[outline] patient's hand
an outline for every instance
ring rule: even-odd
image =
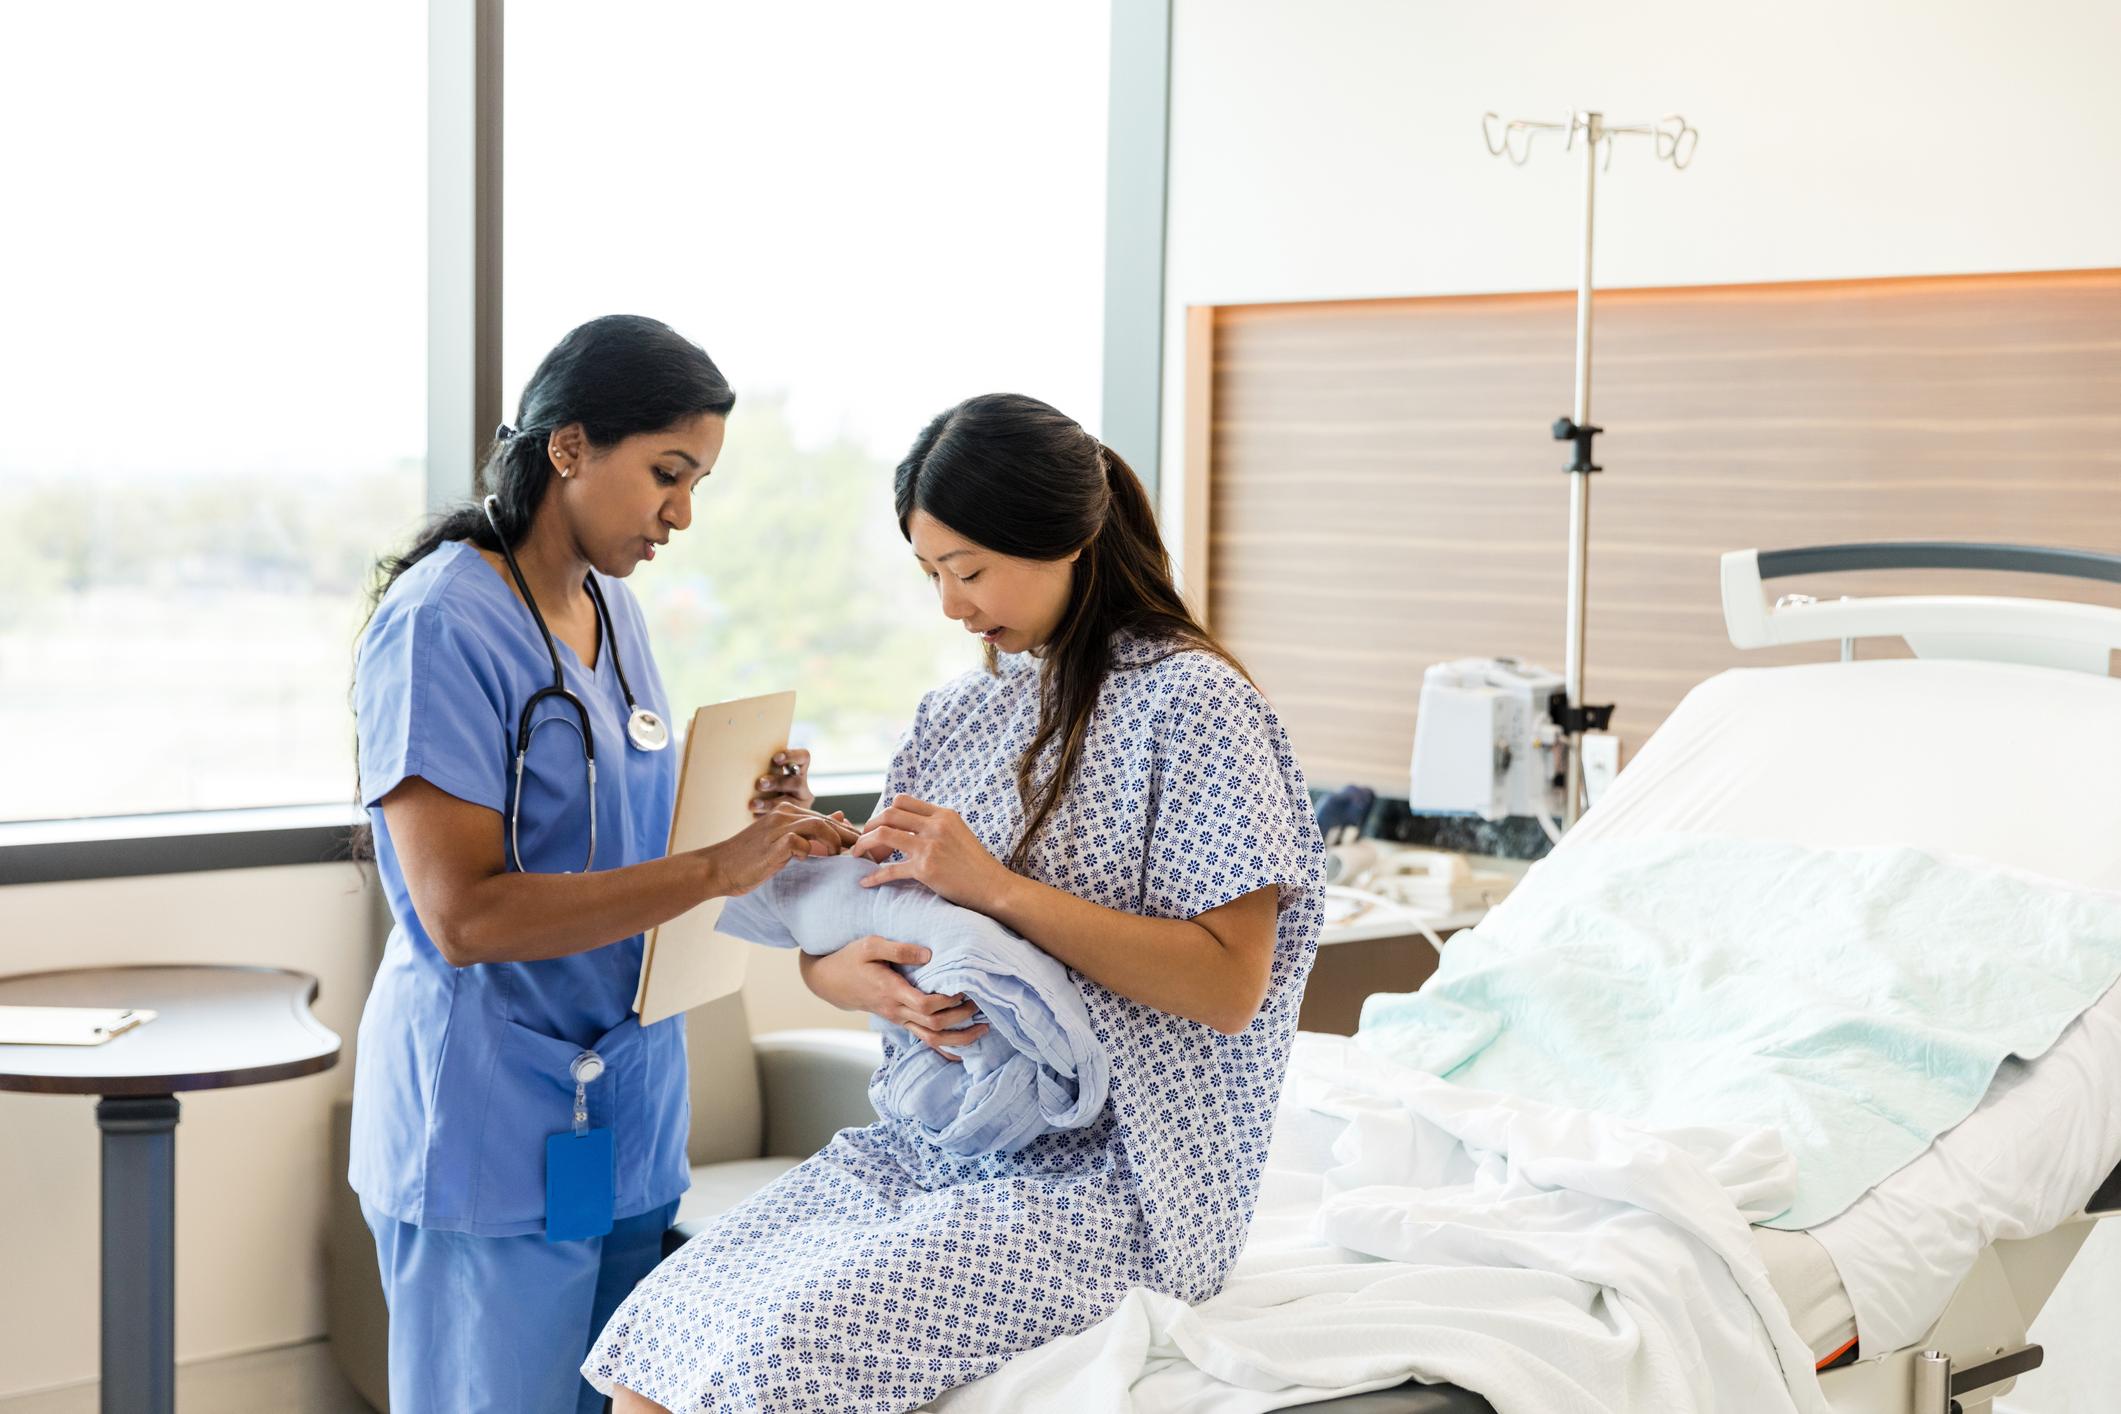
[[[802,955],[800,964],[805,984],[817,995],[842,1010],[867,1012],[907,1029],[946,1060],[959,1061],[950,1049],[970,1045],[988,1030],[986,1023],[971,1024],[978,1008],[963,996],[932,995],[918,990],[898,969],[898,964],[917,965],[929,960],[930,950],[917,945],[891,941],[871,935],[823,957]]]
[[[988,851],[959,814],[949,809],[902,794],[893,796],[870,820],[850,852],[873,861],[889,860],[894,851],[903,857],[883,865],[859,881],[862,887],[873,887],[904,879],[918,881],[948,901],[989,914],[996,912],[1004,891],[1017,877]]]

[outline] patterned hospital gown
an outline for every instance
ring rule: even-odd
[[[1264,697],[1226,663],[1195,650],[1155,659],[1154,646],[1122,638],[1095,712],[1076,779],[1033,846],[1027,874],[1116,911],[1189,918],[1271,883],[1282,888],[1270,988],[1258,1017],[1235,1037],[1136,1003],[1074,973],[1113,1068],[1108,1109],[1089,1128],[1044,1136],[1014,1153],[954,1158],[888,1121],[849,1131],[703,1231],[639,1285],[594,1344],[583,1371],[605,1393],[616,1381],[676,1411],[906,1411],[998,1369],[1010,1355],[1094,1324],[1136,1285],[1198,1301],[1216,1293],[1247,1235],[1302,992],[1322,923],[1322,846],[1288,737]],[[995,857],[1007,859],[1023,820],[1013,769],[1035,730],[1040,686],[1032,659],[1003,657],[998,676],[978,671],[928,694],[894,760],[885,787],[954,808]]]

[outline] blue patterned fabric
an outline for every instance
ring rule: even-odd
[[[659,1267],[615,1314],[583,1368],[600,1390],[619,1382],[675,1411],[838,1411],[896,1414],[997,1369],[1011,1354],[1092,1325],[1137,1286],[1198,1302],[1216,1292],[1246,1238],[1303,988],[1322,924],[1322,847],[1288,736],[1260,693],[1215,657],[1122,640],[1087,735],[1080,771],[1030,852],[1028,874],[1105,907],[1156,917],[1190,918],[1267,885],[1280,886],[1278,932],[1268,993],[1257,1018],[1236,1037],[1153,1009],[1076,976],[1096,1036],[1111,1060],[1110,1103],[1091,1126],[1049,1134],[1014,1152],[961,1159],[892,1120],[840,1133],[826,1149],[721,1218]],[[969,674],[926,697],[884,787],[956,809],[990,852],[1006,858],[1024,819],[1012,774],[1035,729],[1040,679],[1034,661],[1005,657],[998,675]]]
[[[925,993],[973,1000],[989,1030],[947,1059],[901,1028],[872,1016],[870,1025],[891,1036],[891,1060],[876,1076],[870,1093],[880,1117],[910,1123],[925,1139],[953,1155],[975,1155],[1017,1149],[1044,1133],[1088,1125],[1104,1110],[1110,1066],[1080,992],[1063,964],[988,916],[951,903],[913,880],[864,889],[859,882],[880,865],[854,856],[797,860],[754,891],[729,901],[716,927],[737,938],[824,956],[869,935],[928,947],[928,962],[900,968]]]

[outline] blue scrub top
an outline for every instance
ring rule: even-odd
[[[551,683],[551,661],[537,626],[509,583],[467,543],[449,541],[401,575],[384,597],[360,642],[355,677],[362,798],[373,823],[379,872],[395,924],[361,1021],[356,1062],[349,1182],[368,1204],[408,1224],[495,1237],[543,1231],[545,1140],[570,1128],[574,1087],[568,1065],[585,1048],[604,1057],[607,1073],[587,1088],[591,1124],[614,1131],[616,1217],[635,1216],[677,1199],[688,1186],[689,1103],[682,1017],[643,1028],[632,1010],[643,946],[640,934],[563,959],[453,967],[440,956],[415,911],[379,800],[411,775],[506,818],[513,781],[513,742],[524,703]],[[567,687],[588,707],[597,750],[597,870],[658,858],[667,851],[680,753],[633,750],[624,735],[627,709],[607,643],[592,671],[562,642],[557,645]],[[577,733],[553,724],[533,734],[520,813],[523,864],[534,873],[580,870],[588,848],[587,782]],[[640,704],[670,718],[639,606],[622,583],[600,576],[622,665]],[[574,719],[566,705],[549,700],[538,711]]]

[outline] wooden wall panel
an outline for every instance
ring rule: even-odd
[[[1620,704],[1615,726],[1633,748],[1694,684],[1726,667],[1831,657],[1831,647],[1742,654],[1726,641],[1718,599],[1717,562],[1722,551],[1868,539],[1980,539],[2121,550],[2121,271],[1602,292],[1597,305],[1593,401],[1603,472],[1593,481],[1586,696]],[[1545,430],[1572,400],[1574,295],[1539,295],[1220,307],[1188,327],[1213,349],[1188,351],[1211,436],[1191,489],[1205,492],[1210,620],[1257,676],[1289,723],[1307,770],[1323,785],[1358,780],[1402,794],[1422,669],[1449,657],[1515,655],[1561,670],[1568,497],[1565,448]],[[2027,594],[2121,604],[2121,589],[2029,576],[1897,573],[1775,582],[1777,592]]]

